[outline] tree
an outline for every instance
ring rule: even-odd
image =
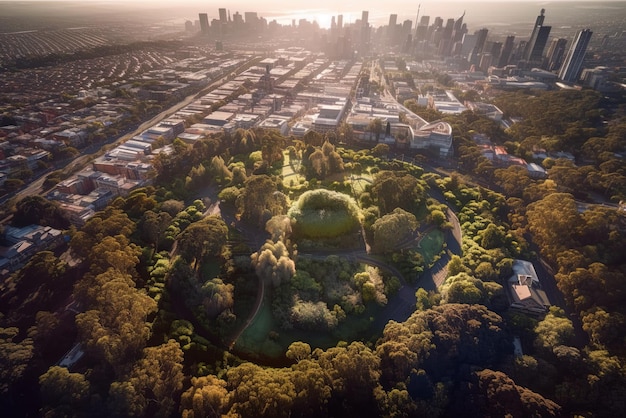
[[[160,207],[160,210],[169,214],[170,216],[175,217],[179,213],[184,210],[184,204],[182,201],[170,199],[163,202]]]
[[[169,417],[175,405],[175,398],[183,386],[184,376],[182,372],[183,353],[178,343],[170,338],[168,342],[156,347],[150,347],[143,350],[143,358],[136,362],[127,379],[123,381],[113,382],[109,390],[110,397],[109,401],[113,412],[117,415],[133,415]]]
[[[230,393],[232,401],[232,406],[229,413],[235,416],[280,417],[289,417],[296,396],[295,387],[290,378],[289,369],[265,369],[251,363],[244,363],[236,367],[230,368],[227,372],[228,386],[233,389]]]
[[[261,144],[262,157],[264,161],[266,161],[269,166],[272,166],[275,162],[280,161],[283,159],[284,138],[281,136],[273,134],[266,134],[262,137]]]
[[[115,273],[112,279],[101,285],[100,289],[96,297],[94,306],[89,310],[76,316],[76,323],[83,341],[87,349],[110,364],[118,374],[122,371],[126,363],[135,358],[144,346],[150,335],[150,328],[147,319],[149,315],[156,311],[156,302],[141,291],[134,288],[131,283],[119,273]]]
[[[444,303],[458,303],[471,304],[486,303],[486,293],[482,281],[473,277],[466,273],[461,272],[455,276],[448,277],[442,286],[441,291]]]
[[[378,144],[371,150],[371,154],[376,157],[381,157],[385,156],[389,154],[390,149],[389,145],[385,144]]]
[[[374,241],[374,247],[380,252],[390,252],[397,250],[400,245],[410,239],[414,234],[418,224],[414,215],[400,208],[396,208],[390,213],[376,220],[372,226]]]
[[[527,210],[527,219],[530,230],[533,234],[536,241],[542,248],[549,259],[555,261],[559,252],[576,245],[577,232],[574,226],[582,224],[576,203],[570,194],[558,193],[554,193],[547,196],[541,200],[528,205]]]
[[[126,237],[130,236],[135,229],[136,225],[124,212],[109,205],[104,211],[98,213],[83,226],[80,231],[76,232],[70,242],[70,249],[77,255],[81,257],[85,257],[97,243],[101,241],[107,236],[121,235]]]
[[[34,224],[49,226],[60,229],[67,229],[70,225],[69,221],[64,211],[60,209],[58,203],[49,201],[41,196],[36,195],[34,196],[28,196],[20,200],[16,205],[16,209],[13,215],[13,224],[17,226],[24,226]]]
[[[540,321],[535,329],[536,334],[535,345],[539,348],[552,352],[553,348],[562,345],[567,345],[569,339],[573,336],[574,330],[571,320],[565,317],[565,314],[563,310],[557,307],[551,307],[549,312],[542,321]]]
[[[246,180],[244,190],[241,195],[240,204],[240,209],[242,213],[242,217],[247,220],[260,226],[264,225],[267,219],[263,219],[265,214],[274,212],[277,208],[273,207],[274,202],[272,198],[273,194],[277,191],[276,183],[269,177],[265,175],[253,175]]]
[[[21,380],[34,354],[33,340],[29,338],[18,339],[19,329],[14,327],[8,328],[0,328],[0,395],[3,397]]]
[[[377,408],[375,401],[375,392],[380,386],[380,358],[370,349],[360,342],[353,342],[346,346],[337,346],[324,351],[317,349],[313,352],[313,357],[327,374],[329,383],[333,390],[329,408],[332,415],[342,412],[344,416],[361,416],[368,415]]]
[[[163,237],[165,231],[174,218],[168,212],[162,211],[158,213],[152,211],[148,211],[144,213],[142,228],[143,237],[154,246],[155,253],[158,253],[159,243]]]
[[[110,236],[106,236],[89,250],[88,258],[90,265],[90,273],[94,276],[105,272],[111,268],[123,274],[129,275],[133,277],[137,275],[135,267],[139,262],[140,248],[134,244],[130,243],[125,236],[119,235],[114,237]]]
[[[496,169],[494,172],[496,182],[503,190],[507,196],[512,196],[521,198],[524,194],[524,192],[532,182],[530,178],[526,167],[514,165],[504,169]]]
[[[376,201],[382,214],[386,214],[397,208],[401,208],[407,211],[412,212],[423,202],[426,196],[426,191],[425,184],[413,176],[405,172],[401,172],[381,171],[375,178],[372,184],[371,194]]]
[[[316,131],[311,130],[305,134],[303,138],[304,143],[307,145],[317,146],[321,146],[322,145],[324,140],[324,136]]]
[[[460,414],[469,417],[496,417],[507,416],[520,418],[529,416],[544,417],[557,417],[562,415],[561,407],[554,402],[526,388],[519,386],[504,373],[487,369],[472,373],[470,380],[462,383],[460,391],[454,396],[455,401],[451,412],[456,415]]]
[[[203,304],[206,310],[207,315],[210,319],[216,317],[222,312],[233,307],[234,303],[234,286],[231,284],[227,284],[217,277],[204,283],[201,289],[201,293],[204,295]]]
[[[582,313],[582,322],[583,330],[589,334],[592,343],[598,348],[615,347],[621,346],[624,342],[624,338],[621,332],[626,324],[626,318],[623,313],[615,312],[608,312],[600,307],[595,307],[588,311]]]
[[[210,216],[202,220],[192,224],[183,231],[178,238],[181,253],[187,260],[190,263],[194,262],[196,272],[198,272],[200,264],[204,258],[208,256],[215,257],[223,256],[226,248],[226,244],[228,236],[228,228],[222,219],[215,216]]]
[[[297,341],[291,344],[288,348],[286,353],[286,357],[297,362],[310,358],[311,354],[311,348],[309,344]]]
[[[376,135],[376,138],[377,142],[380,138],[380,135],[383,131],[383,124],[382,119],[378,118],[371,119],[368,125],[367,130],[373,134]]]
[[[84,375],[79,373],[70,373],[66,367],[51,366],[48,371],[39,377],[39,381],[43,406],[41,410],[42,416],[50,417],[73,416],[82,416],[86,415],[89,408],[90,396],[90,385]]]
[[[272,283],[276,288],[282,283],[290,281],[295,273],[295,263],[290,257],[289,252],[283,242],[279,241],[275,243],[268,240],[259,250],[251,255],[252,264],[255,269],[257,276],[263,280]]]
[[[293,402],[292,411],[292,416],[313,417],[328,416],[328,402],[331,396],[331,388],[328,383],[328,378],[326,372],[315,360],[309,359],[300,359],[296,364],[292,365],[290,377],[295,389],[296,397]]]
[[[505,240],[506,236],[505,235],[504,228],[498,226],[491,222],[480,234],[481,238],[480,243],[481,247],[488,250],[491,249],[504,247],[506,243]]]
[[[227,382],[212,375],[207,376],[197,377],[191,377],[191,387],[181,395],[180,409],[183,418],[200,418],[204,417],[215,418],[221,418],[225,412],[228,405],[228,393]]]
[[[139,189],[126,198],[123,207],[124,211],[131,217],[134,219],[138,219],[145,213],[154,209],[157,205],[156,200],[147,193],[141,190],[145,189]]]

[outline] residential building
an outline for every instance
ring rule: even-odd
[[[532,315],[543,315],[547,313],[551,304],[544,290],[541,289],[541,285],[539,279],[532,263],[524,260],[516,260],[513,264],[513,276],[508,280],[506,289],[510,304],[510,309],[517,310]]]

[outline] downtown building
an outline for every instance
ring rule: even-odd
[[[581,73],[587,47],[593,33],[590,29],[585,29],[577,32],[575,37],[566,56],[563,64],[559,72],[559,79],[571,83],[576,83]]]

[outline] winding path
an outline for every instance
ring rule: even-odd
[[[265,295],[265,281],[257,276],[258,285],[257,292],[257,296],[253,310],[244,324],[239,330],[232,338],[231,342],[228,346],[230,351],[233,349],[236,343],[239,338],[255,319],[261,307],[264,300]]]
[[[452,210],[448,208],[448,220],[452,223],[452,227],[446,234],[447,250],[433,266],[423,272],[419,280],[414,284],[409,284],[398,269],[370,255],[364,250],[336,251],[326,255],[324,251],[312,253],[301,253],[300,257],[325,257],[331,254],[361,262],[365,264],[383,269],[398,277],[402,285],[396,294],[390,299],[385,307],[370,326],[371,332],[380,333],[390,320],[405,322],[415,310],[417,300],[415,294],[418,289],[434,290],[442,284],[447,274],[447,265],[452,254],[461,255],[461,232],[458,219]],[[257,296],[253,310],[244,324],[233,337],[229,345],[229,350],[233,348],[240,337],[255,320],[264,300],[265,294],[265,282],[259,278]],[[421,240],[425,238],[426,233],[421,233],[411,242],[419,244]]]

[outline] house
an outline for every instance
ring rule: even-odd
[[[48,226],[30,225],[20,228],[7,225],[5,226],[0,245],[0,277],[4,277],[10,273],[22,267],[35,253],[48,249],[54,248],[62,242],[63,238],[61,231]]]
[[[547,313],[550,306],[550,302],[546,294],[542,289],[536,272],[532,263],[524,260],[515,260],[513,267],[513,276],[508,279],[506,289],[510,304],[510,309],[517,310],[532,315],[543,315]]]

